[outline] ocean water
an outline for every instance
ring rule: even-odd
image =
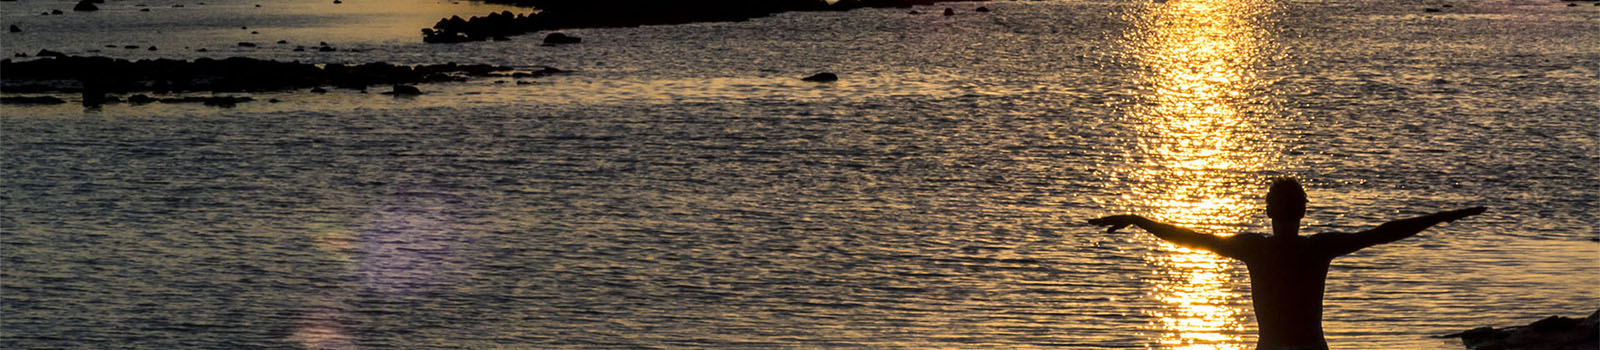
[[[1356,231],[1395,219],[1469,206],[1488,206],[1489,212],[1334,261],[1323,316],[1330,343],[1336,349],[1453,349],[1458,341],[1430,337],[1481,326],[1523,324],[1552,314],[1579,316],[1600,308],[1600,244],[1595,243],[1600,171],[1600,7],[1541,0],[1436,1],[1432,2],[1211,0],[999,2],[918,8],[926,14],[954,6],[957,16],[911,15],[896,9],[784,14],[743,22],[566,31],[585,40],[577,46],[543,47],[535,34],[505,42],[423,45],[417,30],[448,14],[477,15],[505,7],[423,1],[206,1],[110,1],[95,13],[37,14],[72,1],[0,2],[0,25],[19,24],[24,33],[0,33],[0,53],[56,51],[133,58],[254,57],[324,63],[485,63],[572,69],[568,75],[421,85],[426,95],[402,99],[355,91],[262,93],[237,108],[160,105],[0,107],[0,348],[618,349],[1250,349],[1256,336],[1246,271],[1237,262],[1168,245],[1136,229],[1108,235],[1084,220],[1129,211],[1223,235],[1266,230],[1261,200],[1268,178],[1294,175],[1306,183],[1311,200],[1306,232]],[[798,79],[822,70],[840,74],[841,82],[814,85]],[[321,42],[342,49],[336,53],[290,51]]]

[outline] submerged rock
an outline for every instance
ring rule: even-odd
[[[821,72],[801,79],[804,81],[813,82],[833,82],[838,80],[837,74],[826,72]]]
[[[423,93],[417,87],[410,85],[394,85],[391,91],[383,93],[384,94],[398,96],[415,96]]]
[[[27,105],[48,105],[63,104],[67,101],[56,97],[48,96],[13,96],[11,97],[0,97],[0,104]]]
[[[1482,350],[1519,349],[1524,350],[1593,350],[1600,341],[1600,309],[1583,319],[1554,316],[1539,320],[1528,325],[1502,328],[1482,327],[1444,336],[1440,338],[1460,338],[1467,349]]]
[[[558,32],[547,35],[543,41],[544,45],[549,46],[567,44],[574,44],[583,42],[581,38],[567,35],[563,33]]]

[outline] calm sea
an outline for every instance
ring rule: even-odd
[[[95,13],[73,13],[70,1],[0,2],[0,25],[18,24],[23,33],[0,33],[5,56],[42,49],[130,58],[254,57],[327,63],[480,63],[559,67],[573,74],[533,79],[485,79],[419,86],[429,94],[407,99],[354,91],[264,93],[236,108],[158,105],[0,107],[0,349],[85,349],[610,349],[1250,349],[1256,329],[1244,266],[1211,254],[1175,248],[1137,230],[1109,235],[1082,222],[1105,214],[1138,213],[1219,234],[1265,231],[1261,198],[1269,177],[1298,176],[1311,192],[1308,232],[1356,231],[1395,219],[1469,206],[1488,206],[1490,212],[1337,260],[1329,277],[1324,320],[1331,344],[1337,349],[1452,349],[1457,340],[1429,338],[1478,326],[1523,324],[1553,314],[1580,316],[1600,308],[1600,245],[1594,242],[1600,195],[1600,7],[1547,0],[1329,1],[1208,0],[991,2],[982,14],[972,4],[920,8],[786,14],[743,22],[566,31],[585,40],[577,46],[541,47],[536,34],[506,42],[424,45],[417,30],[448,14],[479,15],[504,7],[423,1],[110,1]],[[840,74],[842,81],[818,85],[797,79],[823,70]],[[323,41],[338,52],[292,52]]]

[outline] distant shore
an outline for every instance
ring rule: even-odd
[[[821,0],[782,0],[760,1],[738,0],[714,0],[683,2],[636,0],[586,1],[564,0],[485,0],[486,3],[513,5],[536,8],[537,12],[517,15],[507,11],[463,19],[458,16],[442,19],[431,28],[422,29],[424,41],[430,43],[452,43],[503,39],[507,36],[562,29],[624,27],[714,22],[742,21],[786,12],[803,11],[845,11],[861,8],[909,8],[919,5],[930,5],[942,2],[982,2],[988,0],[842,0],[832,3]]]

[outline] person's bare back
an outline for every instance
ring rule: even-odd
[[[1485,208],[1477,207],[1388,222],[1376,228],[1356,233],[1326,233],[1305,237],[1299,235],[1299,222],[1304,216],[1306,197],[1299,183],[1290,177],[1274,181],[1267,194],[1268,216],[1272,218],[1273,235],[1250,234],[1222,237],[1199,233],[1192,230],[1154,221],[1135,215],[1118,215],[1089,220],[1091,224],[1109,226],[1108,233],[1133,224],[1163,239],[1182,246],[1207,250],[1246,263],[1251,277],[1252,297],[1259,330],[1257,350],[1316,350],[1327,349],[1321,325],[1321,307],[1327,272],[1332,259],[1375,245],[1391,242],[1414,235],[1431,226],[1484,212]]]

